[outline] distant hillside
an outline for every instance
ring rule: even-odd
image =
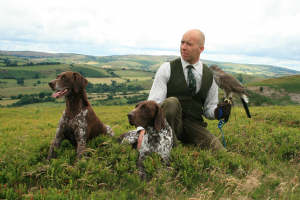
[[[276,78],[269,79],[259,82],[255,82],[249,83],[244,85],[252,96],[249,101],[256,106],[263,105],[283,105],[300,104],[300,75],[291,76]]]
[[[111,86],[112,82],[118,86],[127,87],[140,87],[148,91],[151,87],[157,70],[163,63],[177,58],[177,56],[161,56],[139,55],[105,56],[96,56],[73,54],[54,54],[41,52],[23,51],[18,52],[6,51],[0,51],[0,98],[7,98],[21,94],[33,95],[42,92],[49,92],[49,86],[46,84],[58,74],[64,71],[72,71],[81,73],[84,76],[93,84],[106,84]],[[249,105],[250,106],[285,105],[299,105],[300,101],[300,72],[274,66],[266,65],[257,65],[230,63],[205,60],[201,60],[208,65],[217,64],[225,71],[236,77],[246,88],[251,95]],[[242,107],[240,100],[234,96],[234,106]],[[221,90],[218,97],[222,99],[224,94]]]
[[[161,56],[139,55],[132,55],[98,56],[82,55],[78,54],[67,54],[59,53],[57,54],[41,52],[25,51],[0,51],[0,56],[5,57],[12,62],[17,62],[19,66],[23,63],[33,62],[58,62],[68,64],[87,64],[99,68],[118,68],[120,69],[125,68],[138,69],[152,71],[156,71],[164,62],[172,60],[179,56],[171,56],[165,55]],[[206,60],[201,60],[209,66],[213,64],[217,64],[225,71],[232,74],[253,75],[270,78],[277,77],[294,75],[300,73],[299,71],[289,69],[270,65],[258,65],[244,64],[223,62]],[[3,65],[0,59],[0,66]],[[7,55],[15,56],[16,57],[11,57]],[[19,60],[22,58],[24,60]]]
[[[263,65],[243,64],[233,63],[203,60],[203,62],[210,66],[210,65],[214,64],[219,65],[222,69],[228,73],[237,74],[241,74],[256,75],[266,77],[276,77],[287,76],[291,75],[300,74],[300,71],[293,70],[285,68],[275,66],[271,65]]]
[[[0,53],[3,54],[10,55],[18,57],[22,57],[35,58],[40,58],[55,57],[59,57],[62,55],[60,54],[49,53],[43,52],[26,51],[1,51],[0,49]]]

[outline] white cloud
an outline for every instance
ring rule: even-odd
[[[300,30],[297,25],[300,20],[300,2],[296,0],[256,0],[248,1],[230,0],[226,1],[218,0],[206,1],[202,0],[184,1],[159,0],[145,1],[133,0],[129,1],[113,0],[107,1],[101,0],[73,1],[59,0],[45,1],[32,0],[22,1],[11,0],[0,2],[0,40],[1,50],[25,50],[57,52],[68,52],[95,55],[146,54],[178,54],[179,50],[180,40],[184,32],[193,28],[197,28],[203,31],[206,37],[205,55],[210,55],[214,58],[225,59],[229,58],[236,62],[244,62],[254,60],[263,64],[274,64],[274,60],[281,66],[289,66],[300,71],[300,48]]]

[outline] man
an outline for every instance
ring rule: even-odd
[[[223,148],[221,143],[211,132],[206,129],[207,124],[203,119],[202,115],[206,118],[211,120],[215,119],[219,119],[219,108],[222,107],[223,114],[221,118],[229,119],[231,104],[224,102],[218,103],[218,87],[213,79],[213,74],[205,64],[200,61],[200,54],[204,51],[205,36],[199,29],[194,29],[186,32],[182,38],[180,48],[181,58],[165,63],[160,67],[156,74],[148,99],[155,101],[161,106],[165,115],[166,119],[172,128],[174,135],[174,147],[178,146],[178,140],[187,143],[198,145],[204,149],[219,150]],[[137,148],[141,145],[145,131],[141,128],[137,128],[140,133]]]

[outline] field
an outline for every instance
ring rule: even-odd
[[[117,83],[121,83],[125,82],[125,80],[120,78],[115,78],[111,77],[109,78],[87,78],[88,81],[93,84],[97,84],[99,83],[103,84],[105,83],[110,85],[112,82],[111,80],[113,80],[117,82]]]
[[[225,151],[214,152],[202,150],[198,147],[180,143],[179,147],[173,149],[171,155],[171,170],[166,170],[158,155],[154,153],[144,161],[148,177],[147,182],[140,182],[138,175],[138,171],[136,167],[137,151],[126,145],[119,145],[116,140],[119,135],[134,128],[129,125],[125,115],[135,106],[93,106],[94,110],[103,122],[112,126],[115,133],[115,137],[100,136],[89,142],[85,157],[74,166],[73,162],[76,155],[74,149],[68,141],[63,142],[57,158],[48,163],[46,161],[51,141],[54,137],[58,122],[64,107],[1,108],[0,114],[0,199],[191,199],[299,199],[300,193],[300,179],[299,175],[300,165],[300,106],[292,106],[250,107],[252,119],[247,119],[244,110],[235,107],[233,111],[229,122],[223,126],[223,130],[227,147]],[[208,129],[222,140],[222,135],[217,126],[218,121],[209,121]]]
[[[117,82],[118,83],[122,83],[126,82],[126,79],[130,79],[128,80],[133,81],[137,79],[139,81],[151,80],[152,77],[126,77],[118,78],[111,77],[107,78],[87,78],[87,80],[93,84],[97,84],[99,83],[103,84],[105,83],[110,85],[113,82],[110,80],[113,80]]]

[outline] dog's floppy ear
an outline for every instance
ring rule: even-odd
[[[86,87],[88,83],[87,79],[85,79],[82,75],[78,73],[74,73],[75,75],[75,79],[74,90],[77,94],[80,90],[81,91]]]
[[[154,125],[156,130],[159,131],[165,127],[165,119],[164,114],[162,109],[158,104],[156,110],[157,110],[157,114],[155,118],[155,125]]]
[[[136,108],[145,101],[141,101],[137,103],[135,107]]]

